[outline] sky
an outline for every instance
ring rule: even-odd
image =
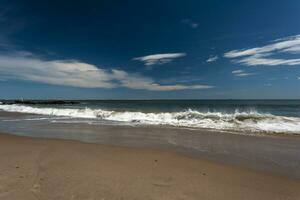
[[[275,0],[164,0],[128,0],[110,0],[58,1],[0,0],[0,99],[173,99],[300,99],[300,0],[279,1]]]

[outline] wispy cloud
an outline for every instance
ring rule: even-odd
[[[214,87],[207,85],[183,85],[179,84],[167,85],[162,85],[156,82],[152,79],[148,77],[145,77],[139,74],[129,73],[123,70],[111,69],[105,69],[99,68],[94,65],[74,60],[45,60],[37,57],[32,54],[22,52],[12,54],[0,55],[0,79],[7,80],[23,80],[55,85],[68,86],[86,88],[111,88],[124,87],[132,89],[139,89],[155,91],[170,91],[175,90],[198,89],[208,89]]]
[[[243,70],[235,70],[231,72],[233,73],[232,74],[235,76],[239,77],[243,77],[248,76],[255,75],[255,73],[250,73],[246,72]]]
[[[184,24],[185,24],[194,29],[198,28],[199,24],[195,22],[190,19],[184,19],[180,21]]]
[[[250,66],[263,65],[267,66],[288,65],[300,65],[300,58],[286,58],[286,59],[275,57],[281,54],[286,54],[295,55],[300,54],[300,35],[296,35],[294,36],[288,37],[276,40],[271,42],[271,44],[260,47],[253,48],[241,50],[234,50],[227,52],[223,56],[231,59],[235,62],[245,65]]]
[[[146,66],[159,65],[165,64],[170,62],[177,58],[178,58],[186,56],[186,53],[165,53],[163,54],[156,54],[139,57],[133,58],[133,60],[136,60],[144,63]]]
[[[241,73],[239,74],[235,74],[236,76],[240,77],[251,76],[256,74],[254,73]]]
[[[176,83],[189,83],[203,81],[203,78],[199,78],[201,77],[190,75],[192,76],[181,76],[173,77],[161,80],[160,82],[165,84]]]
[[[218,56],[212,56],[210,57],[205,61],[209,63],[211,62],[214,62],[218,60]]]
[[[233,73],[231,74],[237,74],[245,72],[242,70],[235,70],[231,72]]]

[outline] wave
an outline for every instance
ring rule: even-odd
[[[274,115],[266,113],[260,113],[254,110],[247,112],[236,111],[232,113],[214,112],[202,112],[195,110],[189,110],[178,112],[172,112],[150,113],[127,111],[112,111],[100,109],[80,108],[56,108],[36,107],[20,105],[8,105],[0,104],[0,109],[4,111],[45,115],[54,116],[61,116],[75,118],[97,119],[121,122],[128,122],[136,124],[155,125],[165,125],[196,128],[206,128],[224,130],[230,130],[262,132],[300,133],[300,118]]]

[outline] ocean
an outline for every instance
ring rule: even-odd
[[[62,103],[52,103],[45,101],[42,103],[36,102],[33,104],[11,103],[7,104],[7,101],[2,100],[0,104],[0,109],[4,112],[15,112],[19,113],[34,114],[17,120],[46,120],[52,123],[85,123],[95,125],[107,124],[137,126],[164,126],[212,130],[233,131],[239,133],[249,133],[254,134],[269,133],[300,134],[300,100],[78,100],[71,103],[66,102]]]
[[[255,169],[270,171],[295,177],[300,177],[300,159],[299,155],[300,143],[300,100],[294,100],[93,100],[71,101],[0,101],[0,133],[5,133],[22,136],[42,138],[77,140],[82,142],[142,148],[164,149],[225,163],[241,165]]]

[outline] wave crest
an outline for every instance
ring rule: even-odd
[[[82,109],[70,108],[50,108],[42,107],[44,108],[19,105],[0,105],[0,109],[9,112],[15,112],[37,114],[55,116],[62,116],[74,118],[81,118],[105,120],[124,122],[128,122],[136,124],[163,125],[198,128],[207,128],[225,130],[230,130],[264,132],[300,133],[300,118],[292,117],[279,116],[266,113],[260,113],[254,110],[247,112],[241,112],[237,110],[233,113],[213,112],[202,112],[195,110],[190,110],[178,112],[172,112],[150,113],[127,111],[122,112],[87,108]]]

